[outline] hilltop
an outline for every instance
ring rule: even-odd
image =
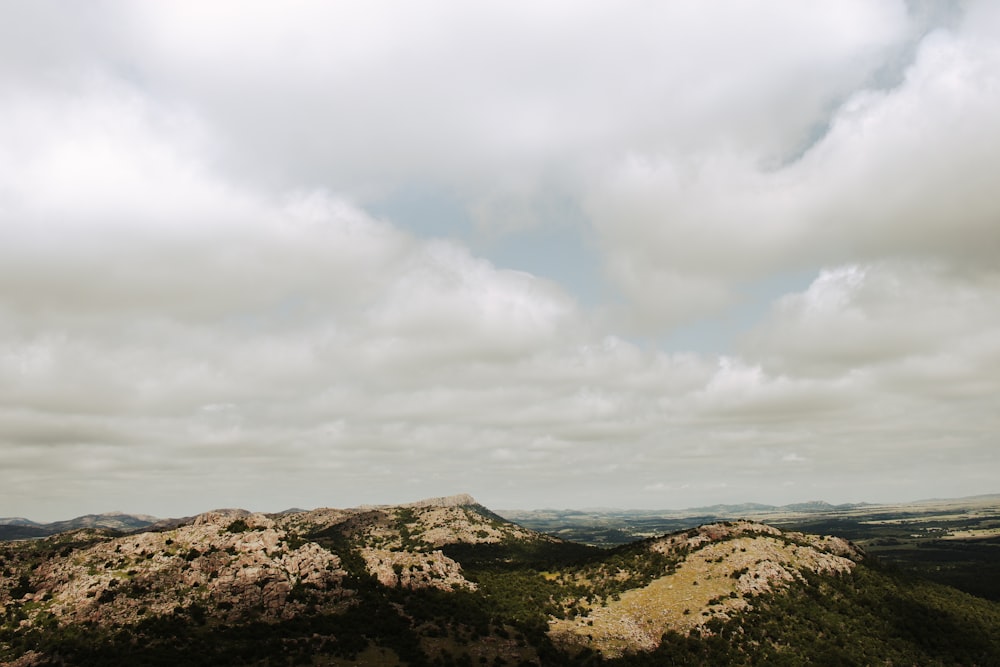
[[[214,510],[186,519],[152,523],[136,530],[84,527],[36,540],[0,543],[1,663],[15,665],[136,664],[383,664],[440,665],[661,664],[667,659],[679,664],[800,662],[986,663],[1000,658],[1000,611],[995,603],[880,570],[861,549],[843,538],[789,531],[751,520],[719,521],[607,550],[573,543],[508,522],[466,494],[405,504],[256,513],[238,509]]]

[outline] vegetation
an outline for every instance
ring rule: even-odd
[[[60,658],[50,664],[91,665],[195,665],[334,664],[333,659],[357,660],[370,646],[383,647],[408,665],[506,664],[556,664],[659,665],[758,664],[781,665],[820,664],[855,665],[886,664],[995,664],[1000,658],[1000,606],[909,575],[861,566],[850,576],[838,578],[813,577],[796,588],[755,600],[754,609],[725,622],[719,621],[690,636],[667,632],[657,650],[604,661],[596,653],[562,651],[545,636],[544,614],[555,610],[552,601],[565,591],[524,570],[481,575],[481,593],[368,588],[361,592],[357,603],[341,614],[306,614],[284,622],[216,626],[193,612],[150,618],[131,628],[48,623],[24,631],[18,627],[19,614],[9,611],[0,630],[0,662],[13,659],[29,650]],[[478,659],[493,650],[486,664]]]
[[[246,532],[250,530],[249,526],[244,519],[236,519],[229,524],[226,528],[226,532],[236,534]]]
[[[826,664],[831,665],[913,664],[926,665],[994,665],[1000,657],[1000,606],[930,582],[916,580],[861,566],[850,576],[838,578],[815,577],[785,593],[769,595],[756,601],[755,609],[725,623],[710,623],[709,632],[685,637],[671,632],[656,651],[608,662],[613,665],[707,664],[778,665]]]
[[[1000,515],[994,514],[957,518],[950,514],[944,516],[922,515],[906,517],[844,517],[788,523],[788,527],[807,532],[840,535],[856,542],[886,568],[893,568],[944,584],[984,598],[1000,602],[1000,534],[990,536],[1000,525]],[[954,536],[972,532],[974,537],[964,538]]]
[[[794,536],[735,531],[727,535],[723,523],[710,531],[679,532],[666,541],[647,539],[608,550],[509,531],[503,520],[481,507],[461,507],[461,535],[482,537],[441,546],[445,556],[458,562],[470,586],[447,590],[430,586],[383,585],[369,570],[363,551],[373,547],[415,551],[430,559],[432,546],[423,539],[427,529],[422,509],[409,507],[360,512],[330,524],[297,523],[280,547],[332,551],[342,571],[343,603],[324,605],[312,583],[297,581],[287,596],[297,613],[280,617],[234,616],[236,600],[196,598],[165,613],[143,610],[133,622],[69,621],[59,616],[40,574],[49,558],[76,559],[92,544],[107,544],[111,568],[101,560],[95,571],[107,584],[89,599],[100,605],[116,605],[130,598],[141,604],[151,588],[173,584],[134,577],[125,552],[117,554],[110,534],[77,534],[30,542],[0,543],[0,603],[0,664],[31,656],[34,665],[296,665],[401,664],[418,666],[475,665],[733,665],[869,664],[972,665],[1000,664],[1000,604],[929,580],[887,558],[865,560],[839,573],[795,569],[791,559],[802,558],[807,542]],[[684,609],[682,621],[647,649],[603,654],[598,644],[573,643],[551,630],[560,623],[586,630],[643,590],[688,577],[704,596],[708,605]],[[190,544],[179,538],[164,543],[168,555],[182,565],[199,566],[241,556],[203,544]],[[738,583],[753,577],[765,557],[774,572],[798,572],[779,587],[735,590]],[[251,528],[239,518],[214,530],[238,534]],[[144,543],[137,557],[156,560]]]

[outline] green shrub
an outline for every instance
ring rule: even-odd
[[[246,532],[250,530],[250,528],[246,521],[241,518],[235,520],[229,524],[226,528],[226,532],[236,534]]]

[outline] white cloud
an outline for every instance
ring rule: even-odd
[[[865,368],[874,369],[903,364],[924,364],[920,360],[946,354],[956,357],[971,353],[985,360],[983,342],[1000,333],[1000,299],[997,292],[998,274],[984,274],[973,278],[936,265],[913,263],[886,262],[862,267],[854,265],[823,271],[805,292],[787,295],[778,301],[768,320],[747,338],[748,351],[766,360],[770,368],[804,374],[840,375]]]
[[[1,10],[0,59],[0,503],[13,514],[62,516],[92,497],[93,508],[180,513],[237,503],[260,508],[401,500],[465,490],[502,505],[688,504],[811,497],[879,500],[870,489],[911,498],[930,479],[976,478],[976,490],[991,490],[1000,355],[997,206],[991,179],[1000,149],[997,12],[990,3],[969,3],[960,13],[909,13],[902,2],[674,4],[423,4],[105,3],[78,12],[43,2]],[[582,273],[601,272],[620,292],[587,310],[561,285],[480,257],[460,237],[431,240],[371,214],[375,203],[407,190],[443,192],[485,235],[550,224],[567,233],[581,223],[603,266],[575,266]],[[656,335],[733,305],[749,284],[793,271],[817,276],[811,286],[787,291],[722,359],[662,347]],[[803,483],[782,488],[788,469]],[[937,494],[968,488],[948,480]],[[546,220],[557,207],[575,212]]]
[[[931,259],[970,271],[991,267],[1000,239],[994,220],[1000,214],[989,175],[1000,146],[1000,88],[996,75],[1000,54],[994,43],[966,35],[984,30],[982,23],[969,23],[952,32],[938,30],[924,37],[900,85],[888,90],[866,89],[852,94],[832,113],[828,132],[800,158],[775,169],[757,151],[723,150],[695,157],[650,151],[625,158],[590,196],[588,208],[607,248],[607,272],[635,307],[634,320],[645,329],[670,326],[734,303],[741,285],[776,271],[886,257]]]
[[[267,2],[179,3],[164,5],[111,4],[111,19],[126,21],[120,49],[135,77],[158,96],[191,105],[211,124],[229,168],[262,180],[332,186],[374,196],[402,180],[444,181],[478,203],[473,210],[503,226],[503,209],[527,210],[518,203],[542,195],[552,185],[587,187],[577,179],[625,151],[699,150],[707,145],[758,149],[777,159],[798,150],[832,103],[869,77],[884,55],[908,39],[912,26],[902,3],[837,2],[803,8],[792,1],[763,9],[755,3],[738,3],[708,10],[684,5],[653,7],[643,3],[538,6],[520,2],[472,8],[448,1],[421,4],[367,3],[363,8],[307,2],[279,8]]]

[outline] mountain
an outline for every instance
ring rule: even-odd
[[[0,541],[6,540],[23,539],[53,535],[67,531],[85,528],[100,528],[123,531],[133,530],[145,528],[158,521],[155,516],[126,514],[119,512],[85,515],[73,519],[43,524],[21,518],[0,518]]]
[[[84,528],[102,528],[114,530],[125,531],[144,528],[159,520],[155,517],[144,515],[135,515],[116,512],[85,515],[69,520],[45,524],[45,528],[57,533]]]
[[[82,527],[38,540],[0,543],[1,664],[18,666],[171,664],[238,665],[394,665],[897,664],[992,664],[1000,660],[1000,605],[881,568],[856,546],[841,538],[786,531],[755,521],[719,521],[609,549],[587,547],[528,529],[504,519],[465,494],[407,504],[260,514],[237,509],[218,510],[129,532],[103,527]]]
[[[13,525],[20,526],[38,526],[39,524],[30,520],[20,517],[0,517],[0,526],[9,526]]]
[[[8,517],[6,518],[0,518],[0,540],[6,540],[29,539],[50,535],[59,531],[49,531],[43,526],[25,518],[17,517]]]

